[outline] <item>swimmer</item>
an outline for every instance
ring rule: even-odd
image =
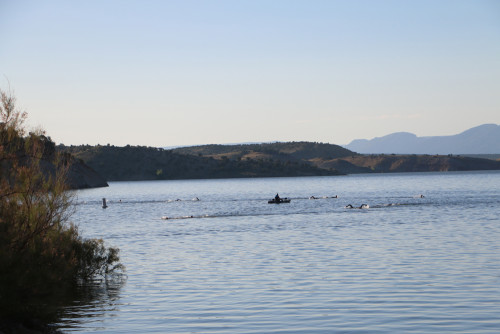
[[[350,209],[368,209],[370,206],[367,204],[363,204],[358,207],[354,207],[352,204],[348,204],[345,208]]]

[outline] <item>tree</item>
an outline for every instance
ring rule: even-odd
[[[66,176],[71,160],[68,154],[57,155],[54,143],[40,129],[26,135],[24,125],[27,114],[18,110],[15,105],[15,98],[0,89],[0,284],[0,318],[20,312],[14,305],[20,305],[26,313],[33,298],[39,298],[68,287],[74,286],[79,281],[92,279],[98,276],[105,276],[115,271],[125,269],[119,264],[118,249],[105,247],[102,240],[86,240],[79,235],[77,227],[70,223],[69,219],[74,211],[73,196],[66,183]]]

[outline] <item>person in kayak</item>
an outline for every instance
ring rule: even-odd
[[[282,201],[281,200],[281,197],[280,199],[278,192],[275,197],[275,201],[278,202]]]

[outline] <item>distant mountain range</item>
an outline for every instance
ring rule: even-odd
[[[446,136],[440,136],[418,137],[414,134],[406,132],[399,132],[376,138],[370,140],[364,139],[356,139],[344,147],[352,151],[363,154],[438,154],[442,155],[453,154],[500,154],[500,125],[492,124],[485,124],[470,129],[456,135]]]

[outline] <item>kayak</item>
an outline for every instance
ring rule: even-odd
[[[276,199],[272,199],[268,201],[268,204],[275,204],[286,203],[290,203],[291,199],[285,198],[281,198],[277,201]]]

